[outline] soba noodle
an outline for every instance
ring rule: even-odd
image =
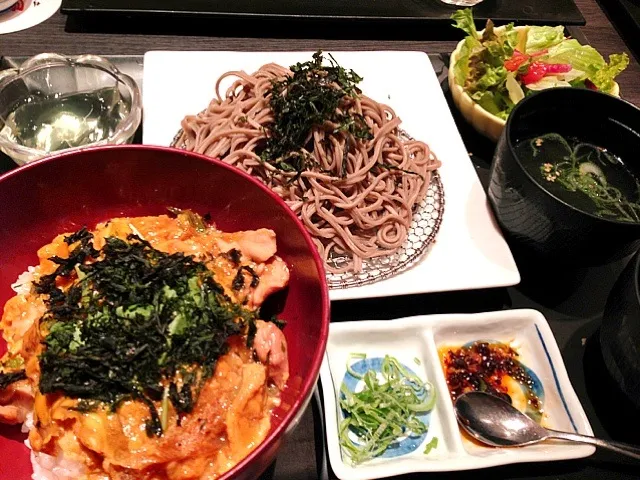
[[[363,260],[392,254],[406,241],[414,209],[424,197],[433,171],[441,165],[425,143],[408,139],[399,129],[401,122],[392,109],[363,95],[345,96],[339,110],[361,114],[373,134],[370,140],[360,139],[329,121],[312,129],[302,153],[312,156],[314,167],[300,172],[284,171],[261,159],[260,155],[269,134],[269,125],[275,121],[269,102],[273,82],[292,75],[291,70],[275,64],[267,64],[251,75],[241,71],[233,71],[223,74],[216,83],[216,97],[202,113],[185,117],[182,122],[183,133],[176,143],[188,150],[218,158],[260,179],[281,197],[298,215],[312,236],[330,272],[361,271]],[[229,76],[236,79],[222,96],[220,86]]]

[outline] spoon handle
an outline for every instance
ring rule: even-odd
[[[640,447],[619,442],[607,441],[593,437],[574,433],[555,431],[556,430],[546,429],[549,433],[549,438],[563,439],[583,443],[590,444],[617,452],[618,453],[640,460]]]

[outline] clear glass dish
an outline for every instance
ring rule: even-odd
[[[0,13],[3,13],[13,6],[19,0],[0,0]]]
[[[20,68],[0,71],[0,150],[12,158],[19,166],[51,154],[92,146],[130,143],[141,121],[141,97],[139,88],[132,78],[122,73],[110,62],[98,56],[86,55],[72,57],[49,53],[35,56],[24,62]]]

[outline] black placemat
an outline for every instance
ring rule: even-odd
[[[148,14],[201,16],[235,19],[261,18],[298,20],[317,19],[340,21],[392,20],[397,23],[402,20],[425,23],[450,23],[450,15],[457,8],[435,0],[236,0],[232,1],[214,0],[63,0],[62,13],[99,13]],[[473,8],[477,21],[484,22],[488,17],[500,22],[513,21],[540,24],[585,25],[585,20],[573,0],[485,0]],[[216,25],[210,25],[215,31]]]
[[[640,0],[601,0],[600,3],[603,8],[618,31],[620,35],[632,51],[638,61],[640,61]]]

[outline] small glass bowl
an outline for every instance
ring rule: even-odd
[[[19,68],[0,71],[0,150],[13,159],[19,166],[54,153],[101,145],[130,143],[141,121],[141,97],[139,88],[132,78],[120,72],[115,66],[105,59],[95,55],[69,56],[47,53],[27,59]]]
[[[14,4],[18,2],[18,0],[0,0],[0,14],[4,13],[4,12],[9,10]]]

